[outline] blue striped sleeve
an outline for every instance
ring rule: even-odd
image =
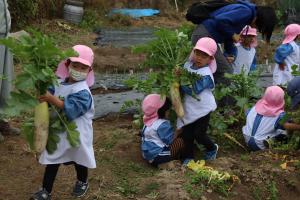
[[[170,123],[170,121],[166,121],[162,123],[158,128],[157,133],[159,137],[166,145],[170,145],[173,141],[174,137],[174,131]]]
[[[288,55],[290,55],[293,51],[293,47],[289,44],[283,44],[279,46],[276,50],[274,57],[275,62],[279,64],[282,64]]]
[[[196,81],[194,85],[193,85],[191,89],[189,86],[181,86],[182,91],[187,94],[190,95],[192,95],[192,91],[194,91],[195,94],[200,94],[203,90],[208,89],[213,89],[214,87],[214,83],[210,76],[209,75],[205,75],[207,76],[204,76],[200,79]]]
[[[64,111],[69,121],[70,120],[71,121],[83,115],[91,108],[92,104],[92,97],[88,90],[84,89],[86,90],[82,90],[76,93],[73,93],[67,96],[64,100]]]

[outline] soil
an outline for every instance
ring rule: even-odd
[[[83,199],[91,200],[98,199],[164,199],[168,200],[175,199],[208,199],[212,200],[223,199],[255,199],[273,199],[296,200],[300,194],[300,171],[299,166],[300,152],[281,152],[273,150],[250,153],[243,152],[239,149],[228,149],[221,146],[217,160],[206,164],[220,171],[226,171],[239,177],[240,183],[234,183],[227,197],[209,189],[204,190],[200,196],[194,197],[184,189],[191,183],[191,179],[187,177],[187,169],[182,167],[178,163],[168,170],[158,170],[148,164],[142,159],[140,151],[140,137],[137,129],[132,128],[131,124],[132,116],[118,116],[114,115],[94,121],[94,148],[97,164],[97,168],[89,171],[89,178],[90,188],[88,194]],[[28,199],[41,185],[44,167],[38,163],[34,155],[29,152],[25,139],[21,136],[7,136],[4,142],[0,144],[0,161],[1,165],[0,176],[0,200]],[[75,181],[75,174],[73,166],[61,166],[52,192],[53,200],[63,199],[68,200],[74,199],[70,194]],[[287,167],[283,168],[279,166],[287,161]],[[275,190],[268,186],[272,183],[275,183]]]

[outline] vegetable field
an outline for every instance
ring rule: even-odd
[[[119,114],[112,114],[100,119],[95,119],[93,123],[94,133],[94,146],[97,168],[89,171],[89,178],[90,188],[84,200],[121,200],[125,199],[148,200],[225,200],[295,200],[300,198],[300,164],[299,135],[294,134],[289,143],[284,145],[276,145],[273,149],[256,152],[248,152],[242,137],[241,128],[244,124],[244,110],[250,107],[262,95],[262,90],[255,87],[259,73],[247,77],[240,75],[225,75],[234,81],[230,85],[217,87],[214,94],[218,100],[227,95],[231,96],[235,103],[233,107],[221,107],[216,110],[211,117],[210,129],[209,133],[220,147],[217,159],[206,163],[202,161],[203,151],[202,146],[196,146],[197,150],[196,155],[199,161],[190,163],[187,168],[182,166],[180,162],[175,161],[162,166],[158,169],[152,167],[143,160],[141,155],[139,130],[141,115]],[[178,83],[190,85],[197,76],[181,70],[181,78],[174,75],[178,65],[182,64],[189,53],[191,46],[179,47],[183,44],[189,44],[188,34],[190,34],[188,27],[182,25],[181,13],[175,16],[166,16],[132,21],[131,26],[138,27],[145,25],[154,28],[161,27],[156,33],[161,42],[154,41],[150,46],[135,47],[134,53],[128,48],[93,46],[93,42],[97,36],[85,27],[80,27],[66,23],[61,20],[44,21],[35,24],[31,27],[49,35],[58,45],[61,49],[65,50],[78,43],[92,47],[95,53],[95,61],[94,70],[99,73],[111,72],[120,70],[126,73],[133,71],[151,72],[148,80],[131,79],[126,82],[129,87],[146,93],[158,92],[171,97],[170,88],[176,89]],[[41,185],[45,168],[39,164],[34,153],[30,149],[25,135],[17,136],[8,135],[0,145],[0,200],[28,199]],[[72,166],[61,166],[54,184],[52,195],[52,200],[69,200],[74,199],[71,195],[72,189],[75,182],[75,171]],[[11,124],[21,128],[21,124],[28,134],[32,130],[28,123],[32,125],[33,113],[27,112],[19,115],[23,107],[13,107],[12,112],[17,112],[18,116],[11,118]],[[30,74],[23,74],[21,63],[16,62],[17,74],[27,80],[26,84],[19,83],[16,91],[23,94],[28,89],[29,96],[34,97],[38,91],[32,90],[35,86],[30,78]],[[119,91],[99,89],[92,90],[93,93],[118,93]],[[69,124],[58,124],[50,120],[50,127],[59,129]],[[51,149],[55,150],[55,134],[52,139]],[[271,53],[278,41],[271,41]],[[175,99],[181,99],[177,91],[173,92]],[[37,105],[37,100],[27,104],[32,107]],[[95,25],[94,21],[85,21],[85,25],[91,24]],[[53,76],[49,71],[44,71],[43,75]],[[40,81],[45,77],[33,77]],[[258,54],[262,53],[264,49],[258,49]],[[24,100],[20,95],[16,101]],[[128,106],[133,105],[137,102],[129,102]],[[27,69],[26,73],[33,72]],[[154,54],[148,53],[155,50]],[[27,137],[32,138],[30,133]],[[38,51],[35,55],[42,52]]]

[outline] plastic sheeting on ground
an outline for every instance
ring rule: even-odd
[[[118,14],[127,15],[134,18],[144,17],[151,16],[155,15],[160,13],[160,11],[155,9],[129,9],[126,8],[122,9],[112,9],[109,14],[109,16],[113,15],[114,14]]]

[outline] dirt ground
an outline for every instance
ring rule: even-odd
[[[106,118],[94,120],[94,147],[97,164],[97,168],[89,171],[89,178],[90,188],[88,194],[83,199],[91,200],[100,199],[137,199],[141,200],[154,199],[170,200],[175,199],[208,199],[212,200],[223,199],[245,200],[272,199],[297,200],[300,194],[300,166],[295,164],[300,158],[300,152],[287,152],[265,151],[254,153],[248,153],[242,152],[238,149],[228,149],[221,146],[217,161],[209,162],[208,165],[220,171],[226,171],[239,177],[241,182],[233,184],[228,197],[208,189],[201,192],[200,196],[196,193],[188,193],[186,187],[192,187],[197,192],[197,185],[192,185],[186,169],[177,164],[172,170],[159,170],[152,167],[143,160],[140,153],[140,139],[137,129],[132,129],[130,116],[110,116]],[[0,161],[1,165],[0,176],[0,200],[28,199],[41,185],[44,167],[39,164],[33,154],[28,151],[25,139],[21,136],[8,136],[4,142],[0,144]],[[70,200],[74,198],[70,195],[75,179],[75,174],[73,166],[61,166],[52,192],[53,200]],[[279,166],[287,161],[287,168]]]

